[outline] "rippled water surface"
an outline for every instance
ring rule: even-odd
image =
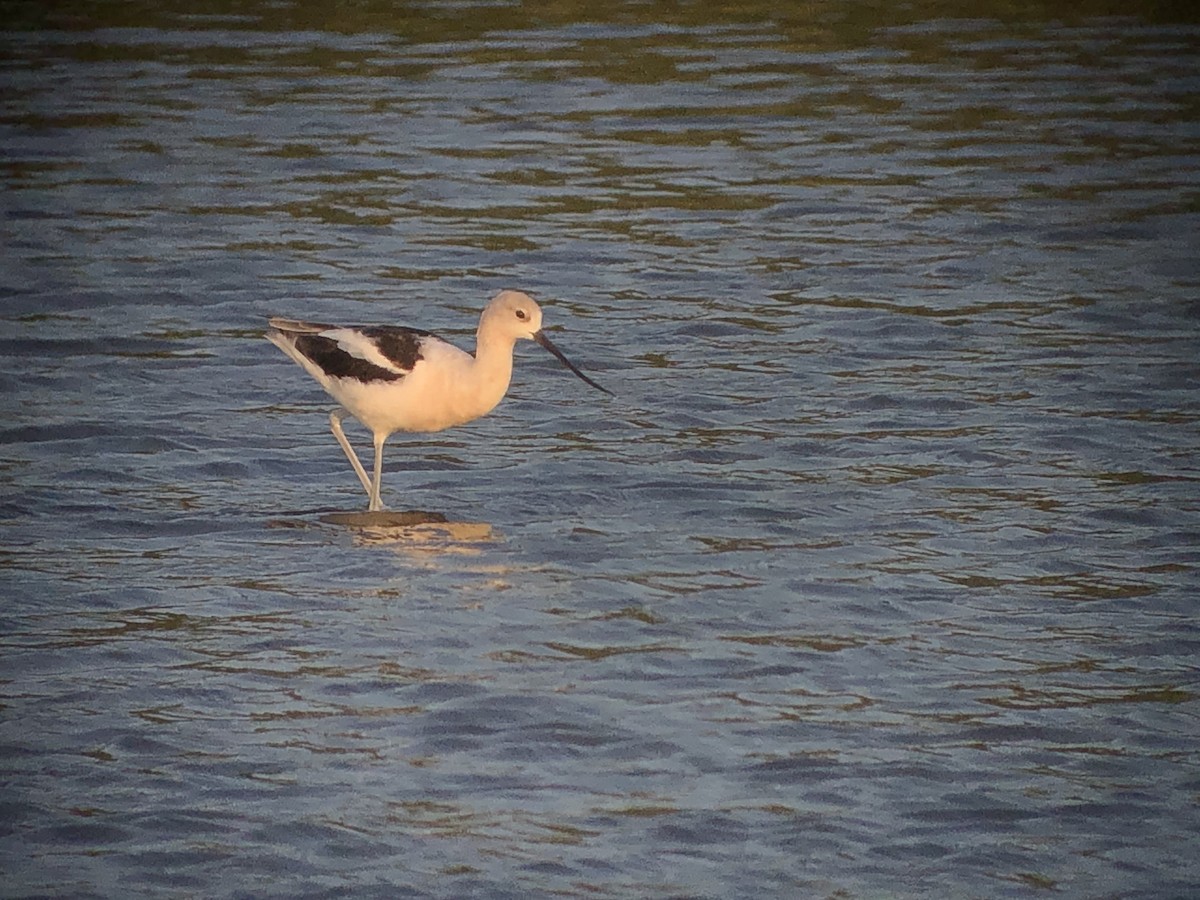
[[[1195,896],[1199,888],[1200,292],[1200,25],[1153,15],[1006,20],[1007,3],[960,20],[917,2],[885,18],[868,6],[694,4],[353,6],[84,4],[16,16],[0,38],[1,387],[0,860],[4,896],[568,897]],[[522,344],[510,397],[489,417],[445,434],[392,439],[383,487],[392,509],[440,512],[446,525],[361,529],[329,521],[367,500],[327,428],[328,397],[261,336],[266,315],[419,325],[470,347],[481,305],[506,286],[538,296],[554,341],[616,397],[589,390],[538,348]]]

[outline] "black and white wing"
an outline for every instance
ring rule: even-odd
[[[316,375],[318,371],[328,379],[350,379],[366,383],[378,381],[398,381],[408,375],[423,357],[423,345],[429,340],[439,340],[429,332],[397,326],[375,326],[349,327],[271,317],[269,339]]]

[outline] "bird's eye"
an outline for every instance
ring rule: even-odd
[[[517,309],[515,312],[517,318],[523,321],[527,319],[528,315],[525,310],[521,309]]]

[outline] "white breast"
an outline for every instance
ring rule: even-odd
[[[373,431],[434,432],[465,423],[486,414],[498,404],[508,387],[511,365],[502,377],[487,377],[471,355],[439,339],[429,338],[421,345],[422,358],[401,381],[362,383],[346,379],[339,380],[335,396],[356,418]]]

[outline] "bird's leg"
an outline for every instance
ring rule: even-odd
[[[365,470],[345,435],[341,423],[350,414],[345,408],[338,408],[330,413],[331,430],[348,458],[368,495],[372,496],[372,487]]]
[[[375,450],[373,488],[370,495],[369,511],[380,511],[384,509],[381,497],[382,463],[384,443],[386,439],[386,434],[376,433],[374,437],[374,444]]]

